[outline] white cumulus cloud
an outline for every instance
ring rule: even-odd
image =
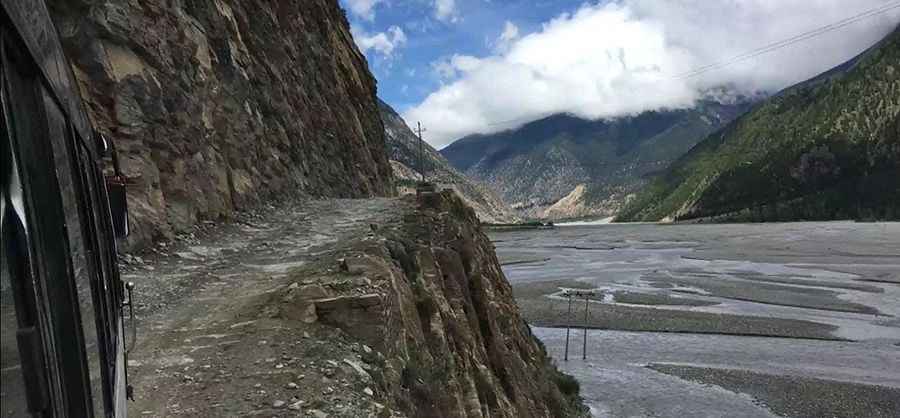
[[[455,54],[450,57],[442,59],[431,63],[432,68],[441,80],[446,80],[455,79],[460,75],[474,70],[479,67],[481,60],[475,57],[466,55]]]
[[[458,20],[458,11],[456,5],[455,0],[434,0],[433,4],[434,8],[434,17],[441,21],[451,23]]]
[[[384,3],[386,0],[345,0],[345,3],[352,13],[359,17],[370,21],[374,20],[375,15],[374,12],[375,6],[380,3]]]
[[[505,21],[503,30],[497,39],[491,44],[493,47],[495,52],[500,53],[507,51],[513,41],[519,38],[519,28],[515,24],[510,21]]]
[[[509,21],[506,21],[504,25],[504,29],[500,36],[500,41],[508,42],[518,38],[519,34],[519,29],[516,25]]]
[[[372,34],[367,33],[360,28],[353,26],[351,31],[358,48],[364,53],[373,50],[385,58],[390,58],[395,50],[405,45],[407,41],[407,37],[401,28],[394,26],[389,27],[385,32],[380,32]]]
[[[494,55],[482,57],[455,55],[432,66],[447,82],[403,115],[407,121],[421,121],[429,128],[429,141],[439,148],[464,135],[500,131],[549,114],[566,112],[587,118],[613,118],[649,110],[692,106],[708,89],[728,85],[741,93],[772,92],[811,77],[847,60],[894,29],[900,21],[898,8],[755,58],[730,65],[692,77],[679,77],[697,68],[724,60],[890,3],[890,0],[856,0],[852,3],[841,0],[620,0],[598,4],[586,4],[573,13],[563,14],[544,24],[540,31],[522,36],[511,22],[506,22],[498,42],[507,38],[508,47],[495,49]]]

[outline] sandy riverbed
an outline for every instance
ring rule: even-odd
[[[588,332],[588,360],[581,361],[582,330],[573,333],[571,360],[562,366],[582,381],[582,391],[597,416],[739,416],[768,416],[825,410],[837,416],[882,416],[892,408],[891,400],[900,397],[900,224],[833,222],[741,225],[607,225],[562,227],[548,231],[523,231],[492,234],[501,261],[528,260],[503,266],[523,312],[554,356],[562,359],[565,330],[539,327],[584,324],[584,302],[575,304],[575,315],[569,319],[567,301],[559,292],[565,288],[598,289],[597,299],[589,302],[588,326],[598,329]],[[850,386],[869,401],[832,404],[829,394]],[[792,383],[796,393],[763,390],[765,386]],[[733,385],[734,376],[746,376],[747,385]]]

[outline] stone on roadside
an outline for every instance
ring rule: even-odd
[[[371,375],[365,370],[361,364],[352,360],[348,359],[343,359],[344,363],[348,364],[353,370],[365,380],[368,381],[372,379]]]
[[[282,302],[287,303],[297,301],[302,301],[316,299],[327,298],[329,295],[326,289],[321,284],[314,284],[300,285],[295,282],[288,286],[284,295],[282,298]]]
[[[285,406],[286,402],[281,400],[275,400],[272,405],[274,409],[275,408],[281,408]]]
[[[351,274],[361,274],[366,272],[369,267],[364,257],[355,257],[353,258],[346,258],[342,261],[340,266],[342,271],[347,272]]]
[[[176,252],[175,254],[180,258],[195,261],[199,261],[203,259],[194,253],[190,252]]]

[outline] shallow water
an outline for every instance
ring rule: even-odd
[[[746,395],[732,393],[718,387],[689,382],[645,368],[648,363],[666,363],[732,369],[737,368],[778,375],[792,375],[900,387],[900,348],[882,344],[717,335],[677,334],[593,330],[588,332],[588,346],[587,361],[582,360],[582,330],[573,330],[570,342],[569,361],[562,361],[565,344],[565,329],[533,328],[534,333],[543,341],[561,368],[581,381],[582,394],[591,406],[595,416],[712,417],[766,417],[772,414],[757,405]]]
[[[551,230],[505,232],[492,234],[500,260],[531,259],[546,261],[503,266],[511,284],[572,278],[605,289],[702,299],[720,304],[700,307],[665,306],[674,309],[806,320],[838,326],[834,336],[855,342],[823,341],[777,338],[644,332],[592,331],[588,334],[588,362],[581,361],[581,331],[574,332],[570,361],[562,366],[582,381],[582,391],[597,416],[734,416],[763,417],[772,415],[749,397],[717,387],[692,383],[645,368],[646,363],[674,363],[708,367],[745,369],[770,374],[781,374],[900,387],[900,282],[900,263],[900,223],[873,223],[830,222],[812,223],[714,225],[590,225],[566,226]],[[562,359],[565,330],[534,328],[555,358]],[[836,311],[844,309],[875,308],[880,314]],[[721,293],[724,285],[741,297]]]

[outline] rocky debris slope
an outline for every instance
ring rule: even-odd
[[[644,113],[612,120],[587,120],[571,115],[559,114],[529,123],[517,128],[489,135],[473,135],[460,139],[440,151],[460,171],[497,191],[505,202],[513,207],[522,216],[555,220],[583,216],[610,216],[621,207],[627,196],[645,183],[645,176],[665,168],[708,134],[718,129],[748,109],[754,99],[741,97],[720,101],[708,100],[699,102],[695,108]],[[562,199],[574,193],[581,199],[580,208],[549,208]],[[571,206],[571,197],[563,206]],[[577,190],[583,184],[584,190]]]
[[[616,217],[621,221],[691,220],[736,221],[768,221],[854,219],[900,219],[900,65],[900,27],[880,43],[852,60],[813,79],[790,88],[766,101],[722,130],[710,135],[643,189]]]
[[[436,183],[441,188],[450,188],[457,192],[474,210],[481,221],[491,223],[506,223],[519,221],[518,217],[507,204],[498,197],[495,192],[478,182],[471,179],[456,169],[436,150],[427,143],[421,146],[424,169],[429,181]],[[418,139],[405,122],[389,105],[379,99],[379,109],[385,128],[387,150],[399,191],[403,193],[414,193],[415,185],[422,178],[419,170],[420,144]]]
[[[53,0],[48,2],[95,127],[116,143],[128,181],[133,233],[127,244],[133,247],[184,232],[200,221],[227,217],[234,209],[245,208],[290,190],[317,196],[353,197],[392,194],[391,170],[384,152],[384,132],[375,101],[375,82],[353,41],[346,18],[335,0],[305,0],[301,2],[238,1],[234,0],[195,1]]]
[[[291,202],[253,214],[239,214],[237,222],[201,231],[174,244],[159,244],[141,257],[128,256],[125,279],[136,282],[139,313],[139,342],[130,359],[130,375],[137,389],[131,413],[142,416],[264,416],[394,417],[533,417],[585,415],[577,396],[577,383],[558,372],[521,317],[489,240],[481,231],[473,212],[452,192],[425,195],[420,205],[413,198]]]
[[[553,219],[570,219],[590,216],[595,213],[597,213],[596,208],[587,201],[587,190],[588,186],[585,184],[579,184],[567,195],[545,209],[543,213],[542,217]]]

